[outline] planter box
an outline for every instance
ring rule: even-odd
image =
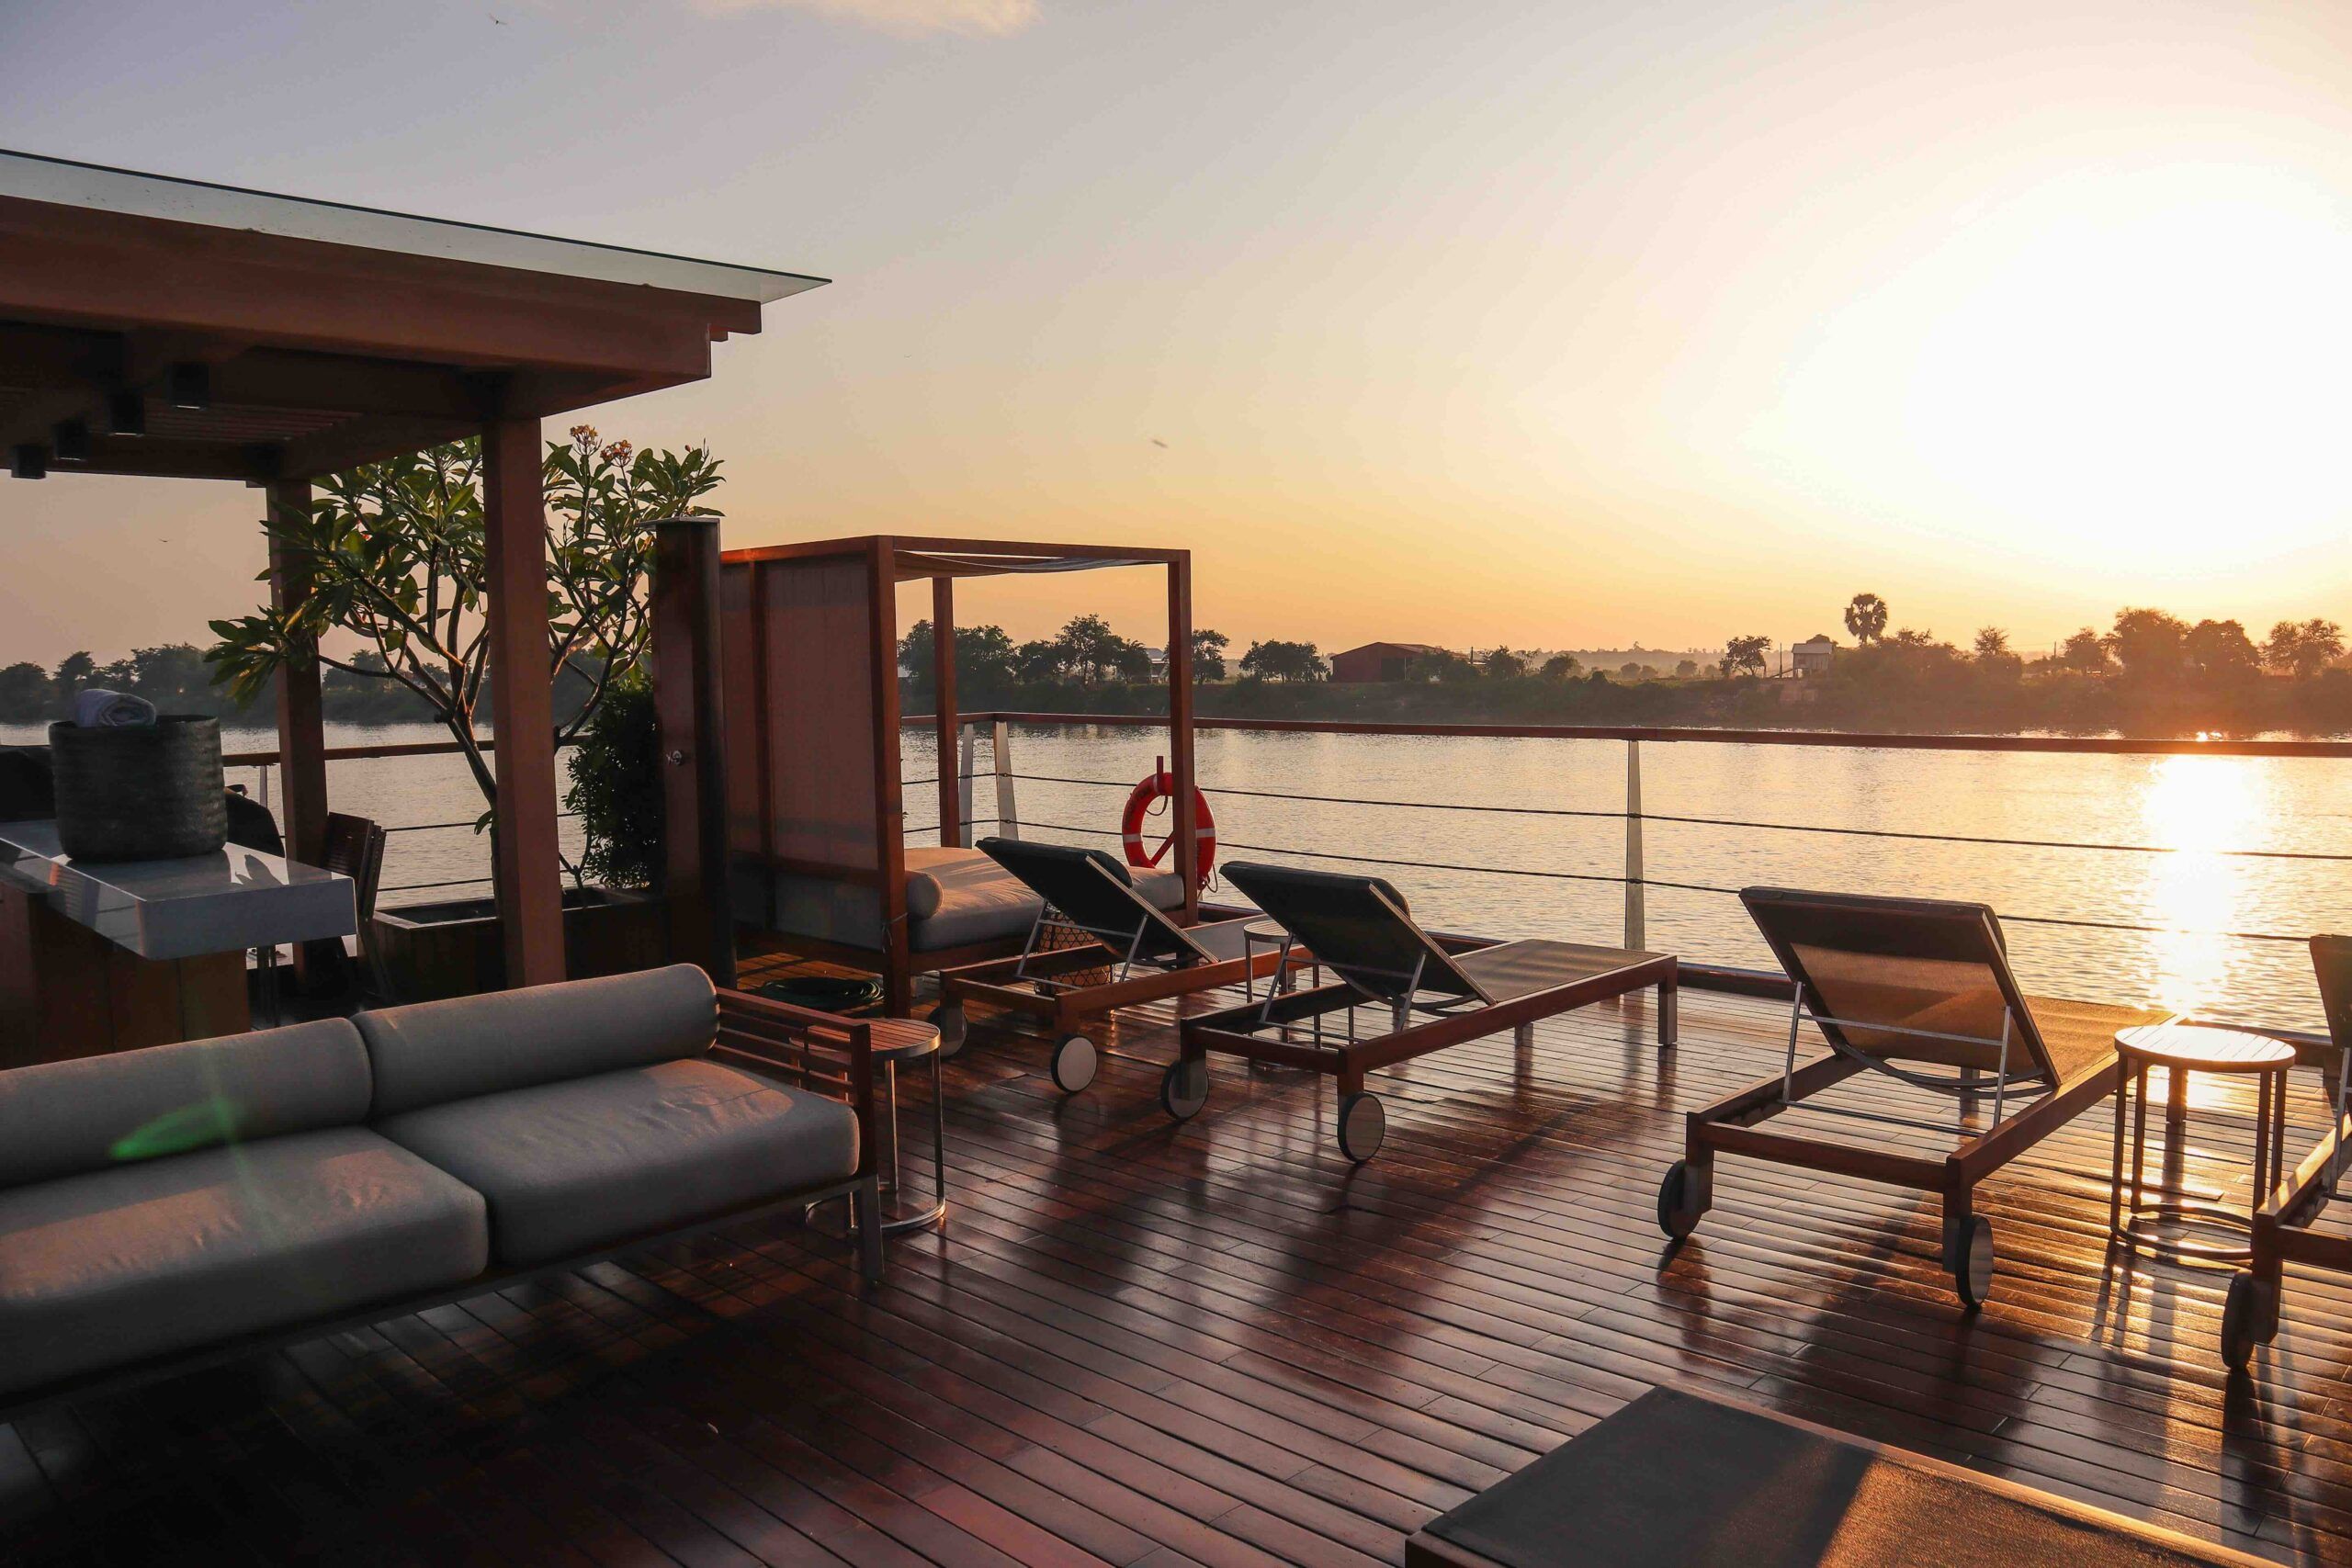
[[[473,898],[377,909],[370,923],[369,939],[394,1001],[408,1002],[478,994],[504,988],[504,945],[492,899]],[[563,902],[568,978],[576,979],[655,968],[669,962],[663,904],[647,894],[599,886],[565,891]]]

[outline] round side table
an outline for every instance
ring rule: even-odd
[[[902,1191],[897,1071],[899,1063],[930,1060],[933,1106],[933,1202],[925,1209],[882,1221],[880,1228],[886,1235],[932,1225],[943,1220],[947,1207],[944,1185],[944,1122],[939,1029],[928,1021],[902,1019],[870,1019],[873,1059],[884,1071],[888,1111],[877,1132],[877,1165],[883,1169],[878,1185],[883,1195],[896,1199]],[[855,1234],[854,1208],[851,1212],[844,1224],[845,1234]]]
[[[2167,1069],[2166,1138],[2168,1148],[2178,1148],[2187,1125],[2188,1074],[2255,1075],[2258,1079],[2254,1164],[2255,1208],[2282,1176],[2287,1074],[2296,1060],[2294,1047],[2265,1036],[2216,1026],[2168,1023],[2128,1028],[2115,1036],[2121,1072],[2116,1091],[2110,1230],[2115,1240],[2131,1250],[2168,1261],[2238,1265],[2251,1260],[2252,1213],[2224,1204],[2194,1200],[2144,1183],[2149,1071],[2156,1066]],[[2159,1225],[2216,1229],[2233,1238],[2227,1242],[2205,1242],[2155,1234]],[[2126,1165],[2125,1111],[2128,1089],[2132,1106],[2128,1171]]]

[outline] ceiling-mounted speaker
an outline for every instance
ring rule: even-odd
[[[110,393],[107,401],[107,422],[109,434],[120,436],[144,436],[147,428],[144,400],[141,393],[131,390]]]
[[[209,367],[201,363],[185,362],[172,366],[167,375],[167,400],[175,409],[202,412],[211,405]]]
[[[71,419],[58,423],[53,427],[51,457],[61,462],[88,462],[92,456],[91,436],[88,424],[81,419]]]
[[[38,444],[26,443],[12,446],[10,457],[10,473],[15,479],[38,479],[47,477],[48,468],[46,449]]]

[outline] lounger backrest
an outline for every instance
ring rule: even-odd
[[[2011,1043],[2007,1065],[2013,1077],[2037,1071],[2054,1082],[2058,1074],[2007,964],[2004,938],[1993,910],[1981,904],[1750,887],[1740,897],[1786,972],[1798,983],[1815,1015],[1838,1021],[1820,1024],[1832,1041],[1878,1058],[1993,1070],[2002,1066],[2000,1042],[2007,1012]]]
[[[1171,920],[1134,889],[1131,874],[1124,864],[1098,850],[990,837],[976,845],[1065,919],[1124,956],[1141,933],[1135,955],[1141,959],[1209,963],[1210,957]]]
[[[1485,993],[1455,965],[1446,952],[1411,919],[1403,897],[1384,879],[1239,862],[1226,868],[1225,877],[1329,969],[1374,998],[1402,1000],[1418,969],[1420,991],[1484,998]]]
[[[2315,935],[2309,940],[2326,1023],[2334,1048],[2339,1053],[2352,1051],[2352,935]]]

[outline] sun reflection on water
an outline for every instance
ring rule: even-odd
[[[2254,843],[2259,802],[2252,773],[2229,757],[2171,755],[2156,762],[2141,801],[2149,843],[2171,847],[2179,852],[2148,857],[2147,919],[2167,930],[2152,939],[2158,1003],[2184,1013],[2226,992],[2233,944],[2214,932],[2240,927],[2244,896],[2244,863],[2216,852]]]

